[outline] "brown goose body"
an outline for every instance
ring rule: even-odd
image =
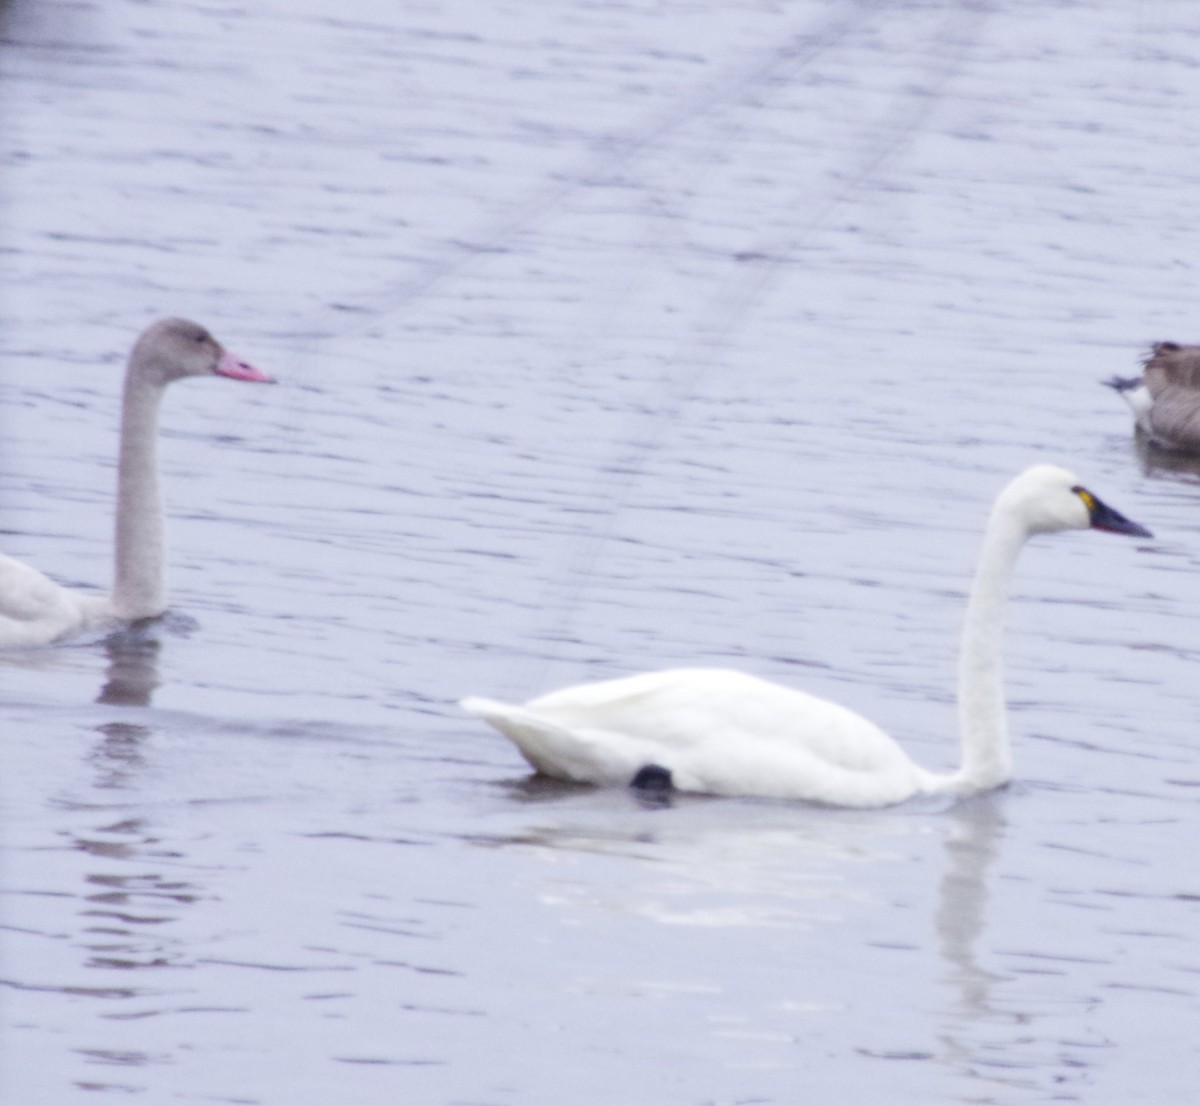
[[[1157,342],[1143,362],[1142,377],[1113,379],[1106,383],[1120,393],[1133,410],[1138,427],[1157,444],[1169,449],[1200,453],[1200,345],[1186,345],[1173,342]]]

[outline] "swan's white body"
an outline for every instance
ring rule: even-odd
[[[1010,576],[1022,545],[1034,533],[1091,527],[1148,536],[1148,532],[1103,505],[1064,470],[1044,464],[1028,470],[1005,487],[992,510],[968,609],[959,666],[959,709],[962,734],[962,765],[954,773],[934,774],[914,763],[891,737],[870,721],[835,703],[737,672],[718,669],[674,669],[562,689],[517,706],[483,698],[468,698],[461,704],[508,736],[535,770],[553,777],[599,785],[628,785],[638,772],[651,764],[667,770],[674,788],[701,793],[798,799],[852,807],[884,806],[924,793],[966,794],[998,786],[1012,777],[1011,751],[1005,725],[1000,645]]]
[[[527,760],[541,773],[582,783],[625,787],[648,764],[668,768],[675,788],[698,793],[808,799],[848,806],[878,806],[898,802],[933,786],[934,777],[911,761],[891,737],[862,716],[833,702],[732,670],[681,668],[568,688],[516,706],[479,698],[466,699],[462,705],[510,737]]]
[[[0,554],[0,647],[26,647],[43,645],[70,635],[102,627],[115,619],[110,597],[89,595],[60,586],[37,570],[14,558]]]
[[[242,380],[266,382],[272,379],[224,350],[202,327],[184,320],[166,319],[152,325],[141,335],[131,352],[124,385],[118,477],[115,542],[115,576],[111,595],[90,595],[60,586],[39,571],[11,557],[0,555],[0,649],[39,646],[112,624],[157,616],[166,609],[164,519],[159,489],[156,454],[158,413],[163,392],[169,383],[182,377],[215,374]]]

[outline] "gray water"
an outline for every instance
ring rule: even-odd
[[[90,1102],[536,1106],[1193,1101],[1200,1027],[1196,685],[1200,467],[1138,449],[1122,404],[1096,381],[1130,371],[1151,339],[1196,340],[1200,39],[1192,3],[765,0],[628,5],[571,0],[388,5],[361,0],[266,0],[254,5],[10,0],[3,25],[3,540],[6,551],[81,586],[107,583],[120,366],[135,333],[159,314],[191,315],[282,382],[272,389],[214,381],[182,383],[166,398],[162,465],[171,518],[172,614],[121,637],[3,657],[2,1101],[27,1106]],[[1080,534],[1036,541],[1023,557],[1007,644],[1017,782],[974,802],[925,801],[863,814],[784,803],[692,799],[645,809],[632,796],[535,782],[506,742],[454,706],[464,693],[522,697],[563,684],[681,663],[732,665],[845,702],[883,724],[930,768],[955,762],[954,637],[987,503],[1009,475],[1036,459],[1068,463],[1099,494],[1155,531],[1153,542]]]

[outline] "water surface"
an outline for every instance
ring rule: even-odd
[[[1131,370],[1151,339],[1194,340],[1197,44],[1190,6],[1023,2],[451,5],[67,3],[12,2],[4,26],[3,506],[4,549],[73,584],[107,581],[119,367],[137,330],[162,313],[191,315],[283,381],[275,390],[188,381],[164,405],[163,471],[171,517],[173,614],[119,637],[4,658],[3,1087],[10,1102],[196,1101],[300,1106],[369,1099],[433,1104],[794,1103],[800,1098],[960,1103],[1186,1101],[1194,1082],[1198,1012],[1194,619],[1200,468],[1138,449],[1119,401],[1095,382]],[[1018,783],[984,799],[862,813],[786,804],[693,799],[646,809],[629,796],[532,782],[515,751],[453,705],[461,694],[524,696],[562,684],[679,663],[728,664],[838,699],[880,721],[932,768],[954,763],[954,635],[987,502],[1013,471],[1042,458],[1070,464],[1094,490],[1156,532],[1152,543],[1083,534],[1036,542],[1023,558],[1009,633],[1009,680]]]

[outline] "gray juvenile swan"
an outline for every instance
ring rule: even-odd
[[[225,350],[206,329],[193,322],[171,318],[155,322],[141,334],[130,353],[124,386],[120,439],[115,538],[115,577],[111,595],[89,595],[58,585],[37,570],[13,558],[0,554],[0,648],[40,646],[107,624],[157,616],[166,609],[164,570],[164,526],[156,459],[157,427],[160,401],[167,384],[184,377],[217,375],[244,381],[271,383],[273,379]]]
[[[1115,377],[1103,383],[1117,391],[1132,409],[1137,426],[1155,443],[1168,449],[1200,454],[1200,346],[1161,342],[1154,345],[1144,363],[1141,377]]]
[[[967,794],[997,787],[1012,778],[1002,682],[1001,638],[1010,578],[1022,546],[1034,534],[1089,528],[1146,537],[1150,532],[1100,502],[1068,470],[1041,464],[1023,472],[1002,490],[991,512],[970,597],[960,652],[958,697],[962,752],[958,771],[935,775],[914,763],[890,736],[862,716],[838,704],[735,671],[712,669],[675,669],[565,688],[518,706],[476,697],[463,700],[462,706],[508,736],[535,770],[549,776],[595,785],[669,786],[698,793],[808,800],[846,807],[882,807],[921,793]]]

